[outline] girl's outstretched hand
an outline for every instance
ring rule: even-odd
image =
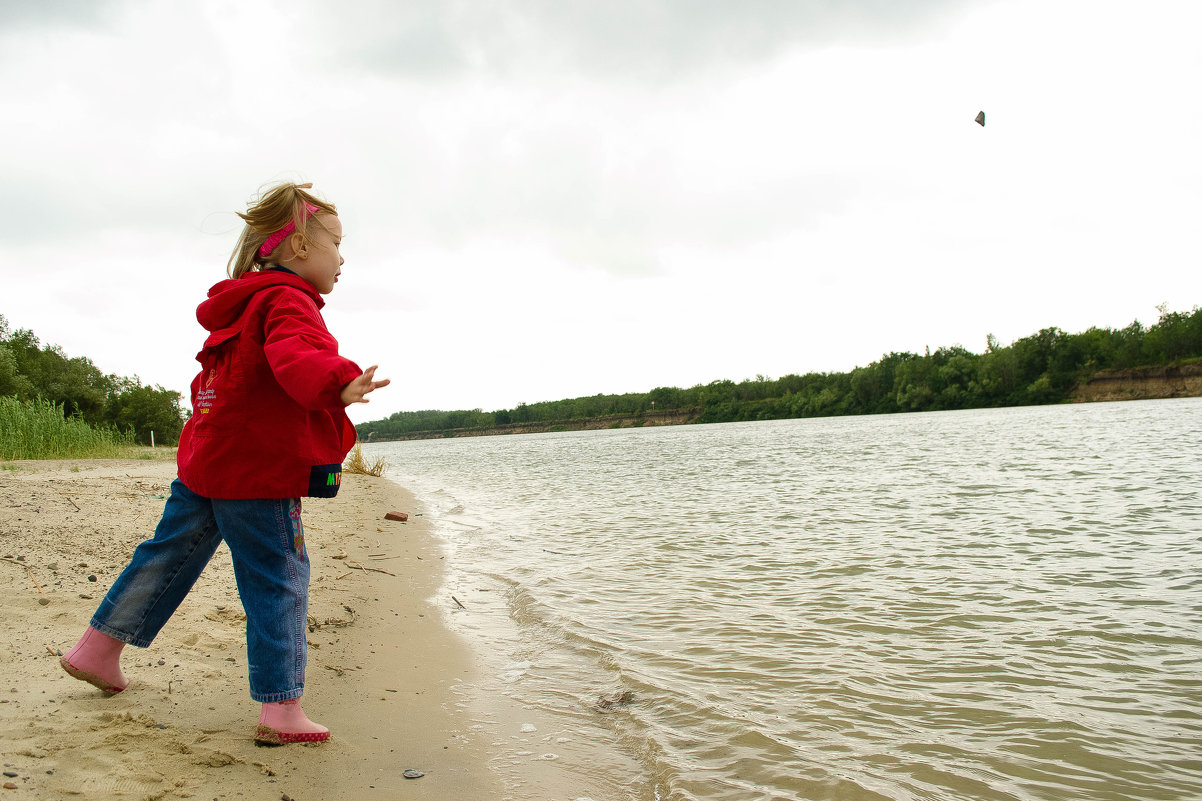
[[[390,384],[390,379],[374,380],[374,375],[379,365],[373,365],[365,370],[362,374],[346,385],[341,391],[341,401],[346,406],[356,403],[369,403],[367,395],[378,388],[384,387]]]

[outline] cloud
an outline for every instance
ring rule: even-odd
[[[731,246],[813,221],[848,202],[857,181],[804,155],[765,167],[757,153],[767,142],[779,148],[782,132],[800,136],[798,108],[826,78],[815,73],[809,85],[762,89],[794,95],[781,98],[781,113],[765,117],[762,106],[738,104],[743,87],[705,77],[715,69],[763,62],[795,45],[841,37],[894,37],[920,21],[958,7],[952,0],[911,3],[802,3],[762,0],[741,4],[673,1],[604,3],[515,0],[493,4],[354,2],[336,5],[210,2],[196,8],[123,3],[53,3],[22,18],[43,33],[9,37],[3,115],[22,122],[6,133],[0,164],[16,192],[1,200],[24,238],[83,239],[127,222],[145,229],[226,228],[234,186],[252,187],[301,165],[306,176],[406,187],[390,210],[393,229],[419,240],[453,247],[472,237],[501,235],[546,243],[569,264],[634,275],[658,272],[661,247],[692,243]],[[265,41],[293,44],[307,68],[280,81],[277,64],[261,58]],[[827,95],[816,108],[845,102]]]
[[[966,0],[850,0],[834,3],[811,0],[746,0],[736,3],[714,0],[613,0],[603,3],[584,0],[501,0],[491,3],[450,0],[438,3],[404,4],[381,0],[363,0],[349,3],[312,5],[314,27],[334,32],[342,41],[338,62],[354,69],[425,78],[479,72],[508,76],[566,72],[604,81],[669,81],[733,64],[756,63],[771,59],[786,48],[798,45],[825,45],[838,39],[877,42],[895,40],[934,18],[952,15],[967,5]]]
[[[4,20],[3,37],[15,34],[26,34],[32,30],[69,29],[81,29],[102,27],[112,20],[117,10],[126,4],[125,0],[40,0],[34,3],[23,0],[0,0],[0,15]]]
[[[721,85],[701,81],[666,92],[551,79],[518,83],[496,80],[465,82],[450,93],[441,88],[378,83],[375,95],[379,107],[364,110],[358,97],[348,98],[335,113],[362,151],[386,155],[383,162],[341,165],[357,177],[358,191],[384,198],[384,207],[364,210],[369,228],[385,227],[406,241],[457,249],[475,237],[539,243],[556,252],[569,268],[597,268],[617,275],[647,275],[663,269],[659,251],[666,247],[690,246],[726,249],[793,230],[810,229],[843,210],[865,186],[870,160],[880,160],[886,149],[874,140],[871,112],[862,101],[848,110],[846,98],[805,76],[810,65],[787,62],[763,75]],[[867,156],[848,157],[847,143],[871,150]],[[842,119],[834,134],[823,132]]]
[[[22,17],[27,30],[6,28],[0,56],[0,78],[6,90],[0,98],[0,114],[6,121],[0,152],[0,168],[6,176],[6,191],[0,199],[0,208],[15,224],[0,234],[24,242],[48,237],[58,241],[90,238],[99,231],[128,224],[144,229],[174,229],[182,223],[200,226],[206,213],[229,206],[204,195],[218,184],[212,164],[233,162],[245,135],[232,122],[228,102],[231,72],[222,58],[219,34],[195,9],[162,5],[115,3],[97,3],[94,11],[68,3],[49,3],[45,15]]]

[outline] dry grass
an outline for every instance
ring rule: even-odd
[[[370,467],[363,456],[361,443],[357,443],[350,453],[344,465],[344,472],[354,474],[364,474],[380,477],[387,467],[385,458],[377,458]]]

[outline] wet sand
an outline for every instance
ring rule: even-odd
[[[304,703],[310,717],[330,727],[333,738],[324,744],[261,747],[251,740],[260,707],[248,695],[243,618],[227,549],[223,545],[187,599],[150,649],[125,648],[122,665],[131,686],[111,698],[62,672],[57,659],[81,634],[95,608],[140,541],[152,535],[175,472],[174,460],[0,462],[0,605],[6,617],[0,697],[0,743],[5,773],[0,785],[15,785],[21,798],[260,799],[408,799],[499,798],[507,795],[489,768],[489,736],[472,723],[468,702],[478,666],[464,642],[445,625],[443,614],[455,601],[441,590],[442,554],[414,497],[388,479],[346,474],[337,499],[305,499],[303,519],[312,568],[308,667]],[[388,511],[408,512],[408,522],[385,521]],[[404,779],[406,769],[424,772],[422,778]]]

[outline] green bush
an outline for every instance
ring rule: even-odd
[[[14,396],[0,397],[0,460],[117,456],[134,443],[132,432],[121,433],[110,428],[92,427],[76,416],[67,417],[61,404],[45,400],[20,401]]]

